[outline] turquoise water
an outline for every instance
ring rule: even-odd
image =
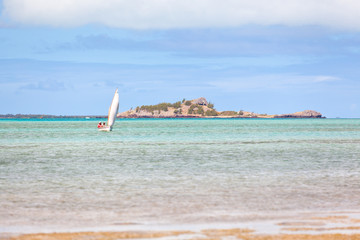
[[[177,224],[186,223],[235,222],[278,217],[304,212],[339,211],[359,211],[360,204],[360,119],[170,119],[156,120],[152,119],[118,120],[112,132],[97,132],[97,120],[59,120],[0,120],[0,229],[10,226],[30,226],[39,227],[54,226],[73,227],[110,226],[128,223]]]

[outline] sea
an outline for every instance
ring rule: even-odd
[[[61,229],[67,231],[79,229],[120,228],[126,226],[180,226],[184,224],[233,224],[284,218],[309,213],[360,212],[360,119],[118,119],[112,132],[98,132],[97,127],[98,119],[12,119],[0,121],[0,232],[52,231]]]

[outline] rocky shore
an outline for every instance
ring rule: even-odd
[[[191,100],[184,100],[174,103],[162,103],[155,105],[147,105],[139,106],[134,109],[129,110],[118,114],[118,118],[323,118],[322,114],[318,112],[312,110],[308,110],[287,114],[275,115],[261,114],[242,110],[238,111],[218,111],[214,108],[214,104],[209,102],[203,97]]]

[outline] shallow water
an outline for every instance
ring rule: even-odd
[[[310,211],[355,211],[360,209],[360,119],[155,119],[118,120],[112,133],[97,132],[97,120],[0,120],[0,227],[17,226],[44,227],[51,226],[72,227],[111,226],[131,223],[144,224],[171,224],[224,222],[233,223],[244,221],[273,218]]]

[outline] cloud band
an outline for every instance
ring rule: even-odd
[[[343,29],[360,30],[359,14],[360,10],[360,1],[356,0],[231,0],[75,0],[63,0],[59,1],[45,0],[3,0],[3,14],[11,21],[28,25],[41,25],[59,27],[74,27],[89,24],[101,24],[112,27],[135,29],[158,29],[216,27],[234,27],[248,24],[297,26],[302,25],[319,25]]]

